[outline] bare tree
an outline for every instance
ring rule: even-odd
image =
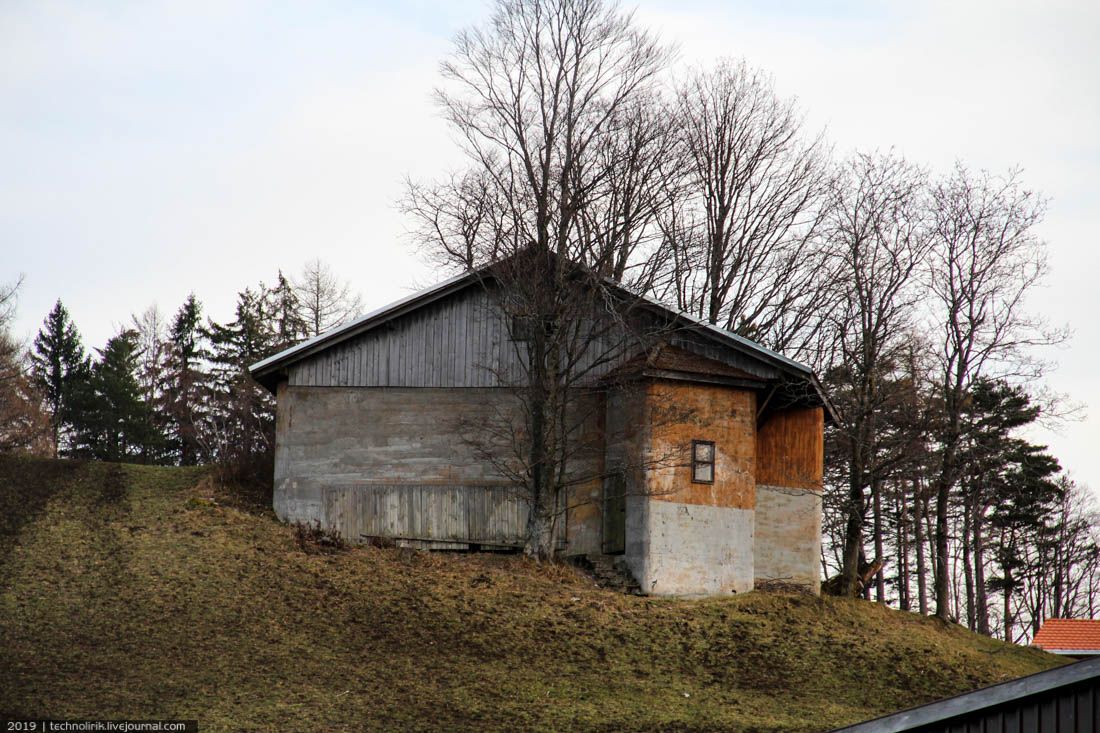
[[[617,282],[630,281],[640,290],[651,290],[666,268],[669,251],[659,220],[686,196],[688,160],[676,130],[676,113],[656,92],[638,93],[631,101],[609,118],[607,133],[599,138],[595,166],[602,178],[591,190],[579,211],[578,239],[583,249],[580,258],[591,264],[594,271]]]
[[[401,211],[412,219],[414,238],[426,259],[445,268],[471,271],[487,259],[496,259],[507,234],[508,212],[490,175],[483,170],[474,169],[463,174],[453,174],[443,183],[421,183],[407,180],[405,197],[398,203]]]
[[[132,328],[138,335],[139,360],[138,369],[138,379],[142,392],[142,396],[147,405],[156,405],[159,399],[160,392],[164,387],[165,358],[167,347],[168,324],[156,303],[148,307],[139,315],[135,314],[131,315]]]
[[[826,321],[832,366],[826,370],[839,420],[836,431],[843,449],[848,484],[840,592],[855,595],[864,546],[863,529],[868,508],[866,492],[870,489],[874,500],[876,555],[881,558],[881,490],[891,471],[908,457],[909,440],[903,421],[910,419],[912,383],[904,374],[906,352],[913,347],[908,337],[919,292],[914,286],[915,276],[929,249],[930,236],[924,217],[924,171],[891,154],[857,154],[848,161],[830,186],[829,214],[823,228],[828,276],[835,290],[835,307]]]
[[[338,277],[327,264],[317,258],[306,263],[300,276],[293,280],[293,288],[301,311],[300,315],[309,326],[311,336],[315,336],[339,325],[361,314],[363,309],[360,295],[354,292],[349,284]]]
[[[16,312],[18,293],[24,278],[20,275],[14,282],[0,286],[0,453],[16,449],[37,449],[47,454],[49,446],[46,437],[50,431],[50,418],[43,408],[43,397],[28,375],[25,347],[11,333],[10,327]]]
[[[641,348],[630,309],[644,302],[610,281],[627,277],[635,253],[641,253],[658,199],[651,182],[662,164],[652,159],[665,145],[659,105],[652,103],[656,78],[670,56],[652,36],[636,28],[631,17],[603,0],[499,0],[488,25],[459,33],[451,57],[441,66],[445,82],[437,96],[470,161],[470,172],[439,188],[410,188],[404,206],[417,220],[418,239],[461,268],[496,263],[482,271],[509,332],[522,375],[505,375],[518,397],[518,417],[502,416],[500,429],[482,425],[487,451],[495,452],[493,435],[510,446],[511,455],[497,461],[529,506],[526,553],[542,558],[551,555],[555,523],[582,461],[586,384],[629,345]]]
[[[958,163],[952,174],[932,186],[933,247],[929,279],[936,308],[936,329],[940,332],[938,380],[944,420],[939,430],[940,467],[935,482],[935,530],[936,550],[935,579],[936,615],[945,620],[950,619],[950,569],[947,559],[951,532],[949,513],[952,492],[961,477],[959,454],[963,436],[963,413],[967,392],[978,377],[1038,378],[1045,365],[1035,359],[1033,348],[1064,341],[1067,332],[1047,327],[1043,321],[1026,313],[1025,298],[1046,272],[1046,251],[1034,230],[1044,215],[1045,202],[1035,193],[1022,187],[1017,170],[1000,177],[986,172],[974,174]]]
[[[689,163],[686,183],[696,193],[664,219],[668,238],[674,250],[671,282],[679,307],[723,327],[763,341],[779,350],[798,345],[795,337],[812,324],[822,305],[813,285],[820,281],[812,243],[822,219],[822,203],[827,181],[826,151],[822,137],[807,137],[793,100],[779,98],[769,76],[743,62],[723,61],[711,72],[696,72],[677,92],[677,124]]]

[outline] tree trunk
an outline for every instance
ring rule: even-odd
[[[852,450],[849,460],[849,482],[848,511],[841,576],[840,594],[847,597],[855,597],[858,592],[859,562],[863,552],[863,522],[865,511],[863,489],[863,475],[862,452],[858,439],[853,440]]]
[[[960,430],[958,411],[955,402],[949,395],[947,402],[950,424],[943,442],[942,466],[936,488],[936,549],[937,561],[935,567],[936,616],[945,621],[950,621],[950,573],[948,559],[949,533],[949,505],[951,492],[957,473],[956,469],[958,441]]]
[[[529,381],[530,443],[529,451],[530,461],[529,512],[524,549],[524,553],[541,561],[549,559],[551,548],[551,513],[553,509],[551,498],[549,452],[547,429],[548,392],[546,384],[547,375],[546,338],[540,324],[534,330],[529,349],[530,368]]]
[[[896,510],[897,522],[896,543],[898,560],[897,584],[899,609],[907,611],[911,609],[910,588],[909,533],[909,519],[907,509],[907,497],[905,496],[904,483],[899,481],[896,487],[897,491]]]
[[[979,633],[989,636],[991,635],[989,616],[988,592],[985,574],[984,559],[983,517],[984,507],[979,505],[973,518],[974,556],[975,587],[976,601],[976,629]]]
[[[926,577],[927,577],[924,530],[925,501],[919,480],[914,480],[914,541],[916,552],[918,597],[919,610],[921,614],[927,616],[929,609]]]
[[[872,483],[873,503],[873,509],[875,560],[884,562],[884,554],[881,497],[882,480],[877,478]],[[875,575],[876,587],[876,601],[880,603],[886,602],[884,570],[880,569]]]
[[[948,506],[950,487],[942,480],[937,487],[936,502],[935,531],[934,593],[936,601],[936,616],[945,621],[950,621],[950,604],[948,546],[949,527],[948,522]]]
[[[963,564],[965,588],[967,625],[969,630],[974,631],[976,627],[975,608],[974,576],[972,564],[971,545],[971,529],[972,525],[970,501],[963,508]]]

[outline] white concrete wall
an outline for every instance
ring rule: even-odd
[[[780,581],[804,586],[816,593],[820,585],[821,511],[821,493],[812,490],[759,485],[756,489],[756,507],[754,552],[755,576],[756,582]]]
[[[627,563],[645,593],[656,595],[703,596],[747,592],[753,588],[753,551],[754,511],[744,509],[672,502],[639,497],[628,503]]]

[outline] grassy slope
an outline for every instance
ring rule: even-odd
[[[195,500],[210,493],[201,470],[0,459],[0,715],[199,718],[205,730],[518,729],[819,730],[1049,667],[1059,660],[1036,651],[1008,646],[926,619],[860,602],[764,594],[700,601],[675,601],[627,597],[597,589],[565,566],[537,567],[516,557],[444,554],[363,548],[333,555],[307,554],[296,546],[293,531],[268,517]]]

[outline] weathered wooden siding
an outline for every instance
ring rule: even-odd
[[[514,386],[522,381],[524,344],[511,341],[505,321],[492,292],[475,285],[331,347],[289,367],[290,386],[401,387],[489,387]],[[695,334],[686,331],[670,334],[670,341],[683,349],[726,363],[767,379],[779,375],[776,369],[748,355],[714,344]],[[602,377],[638,350],[631,349],[620,358],[604,360],[626,341],[622,334],[609,332],[594,340],[577,368],[593,381]]]
[[[654,381],[648,385],[646,396],[646,425],[648,432],[648,460],[660,463],[647,468],[646,489],[655,501],[661,501],[751,510],[755,503],[755,417],[756,397],[753,391],[729,387],[676,382]],[[713,441],[715,445],[714,481],[710,483],[693,483],[690,452],[693,440]]]
[[[433,542],[472,543],[503,546],[522,546],[528,511],[527,505],[507,486],[469,486],[405,485],[370,485],[326,487],[323,492],[326,524],[350,542],[361,542],[372,537]]]
[[[822,487],[824,453],[823,440],[824,418],[823,408],[812,408],[783,410],[768,416],[758,431],[756,449],[757,455],[756,484],[793,488],[810,489],[820,491]]]
[[[747,354],[737,352],[726,346],[719,345],[697,334],[687,330],[682,330],[671,334],[668,340],[672,345],[707,358],[741,369],[755,376],[767,379],[779,378],[780,374],[778,369]]]

